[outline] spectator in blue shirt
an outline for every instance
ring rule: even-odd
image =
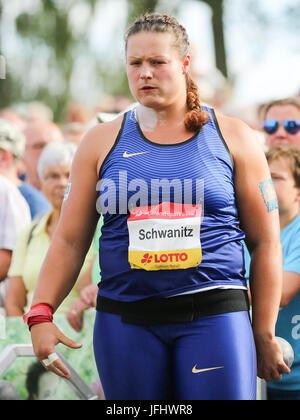
[[[269,400],[300,400],[300,150],[290,145],[272,147],[266,154],[273,182],[277,194],[280,220],[281,234],[281,241],[283,256],[283,286],[282,295],[279,313],[276,326],[276,336],[280,336],[286,340],[292,345],[295,355],[295,359],[289,375],[283,374],[281,381],[275,381],[267,383],[267,394]],[[249,272],[250,257],[246,249],[245,255],[246,267],[246,277]]]

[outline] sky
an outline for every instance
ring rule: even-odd
[[[237,81],[235,90],[237,99],[244,103],[249,102],[261,103],[266,100],[294,95],[300,92],[300,31],[296,32],[293,26],[288,24],[282,12],[286,7],[295,5],[299,8],[299,0],[262,0],[258,2],[263,12],[262,19],[268,17],[269,25],[262,24],[254,26],[252,22],[243,7],[244,0],[227,0],[226,17],[226,42],[228,57],[228,61],[231,71],[236,75]]]
[[[289,29],[281,14],[284,6],[299,4],[298,0],[225,0],[225,38],[229,72],[235,83],[232,102],[242,106],[264,102],[271,99],[292,95],[300,92],[300,33]],[[166,12],[170,12],[175,3],[180,6],[178,20],[186,27],[191,41],[197,52],[195,59],[197,67],[210,78],[215,74],[215,69],[212,28],[210,24],[211,18],[210,8],[204,3],[194,0],[162,0]],[[89,30],[90,36],[90,49],[88,53],[101,55],[105,59],[124,61],[123,52],[123,36],[126,19],[126,0],[104,0],[98,4],[95,14],[95,22]],[[9,0],[10,5],[6,15],[7,27],[1,30],[2,48],[9,58],[14,60],[18,69],[22,72],[22,60],[20,55],[24,49],[16,38],[11,23],[18,10],[34,10],[39,0]],[[81,29],[85,27],[85,6],[83,1],[72,12],[70,18],[74,23],[74,28]],[[263,12],[262,18],[267,17],[271,24],[265,26],[262,21],[258,24],[244,5],[251,1],[254,8],[256,3]],[[81,85],[76,86],[79,95],[85,94],[89,88],[89,76]],[[42,75],[43,55],[41,51],[36,73],[33,77],[36,78]],[[59,79],[55,81],[59,86]]]

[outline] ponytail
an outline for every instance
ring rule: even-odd
[[[187,95],[187,105],[188,111],[185,117],[184,122],[186,129],[191,132],[200,131],[204,125],[208,122],[209,118],[210,118],[208,112],[204,111],[201,106],[199,92],[198,87],[194,81],[191,78],[189,74],[186,75]]]

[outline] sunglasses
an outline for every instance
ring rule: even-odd
[[[300,129],[300,121],[296,120],[285,120],[282,125],[289,134],[297,134]],[[280,124],[277,120],[271,119],[265,121],[263,127],[264,131],[269,134],[274,134],[279,128]]]

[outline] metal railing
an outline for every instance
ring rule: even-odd
[[[13,344],[7,346],[0,354],[0,377],[3,375],[18,357],[36,357],[33,350],[33,346],[30,344]],[[78,397],[82,400],[98,400],[99,398],[72,367],[60,352],[56,351],[57,355],[70,371],[72,377],[68,380],[64,379],[66,383],[70,386]]]

